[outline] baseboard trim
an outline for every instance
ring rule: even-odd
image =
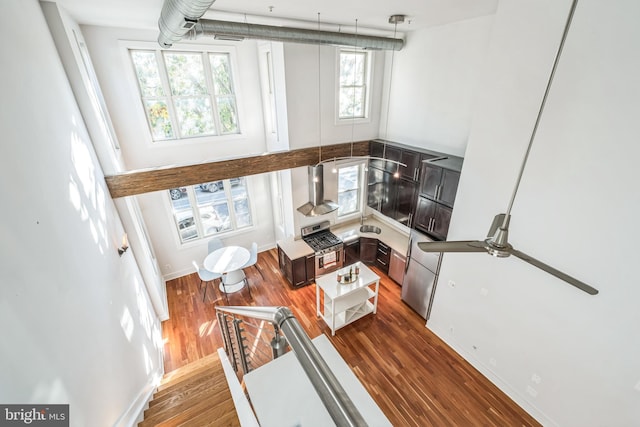
[[[143,420],[144,416],[144,412],[148,407],[149,402],[150,402],[157,387],[158,384],[155,375],[140,391],[132,403],[113,425],[115,427],[133,427]],[[163,373],[159,371],[157,378],[161,378]]]

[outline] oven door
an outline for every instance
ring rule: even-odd
[[[321,254],[317,254],[315,257],[315,276],[317,277],[322,275],[327,274],[343,267],[343,251],[342,246],[334,250],[327,253]]]

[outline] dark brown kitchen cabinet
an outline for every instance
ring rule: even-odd
[[[369,167],[368,174],[367,201],[368,206],[378,211],[387,216],[392,217],[394,216],[394,208],[395,196],[393,191],[394,179],[391,173],[375,167]]]
[[[300,287],[314,280],[315,278],[315,259],[313,254],[308,256],[298,258],[291,260],[285,252],[278,246],[279,267],[285,277],[293,287]]]
[[[430,234],[437,239],[442,239],[447,235],[450,218],[455,199],[463,158],[383,140],[370,141],[370,154],[373,158],[369,162],[367,197],[367,205],[373,209],[409,228],[417,228]],[[423,201],[419,206],[420,197],[436,202],[437,206]],[[382,157],[388,160],[402,163],[404,166],[378,159]],[[397,172],[399,176],[394,176]]]
[[[460,172],[454,170],[443,168],[433,165],[428,162],[423,162],[422,169],[422,180],[420,190],[420,194],[453,208],[453,206],[460,176]]]
[[[409,150],[402,150],[401,156],[399,161],[407,166],[400,166],[400,177],[410,180],[417,181],[419,180],[421,163],[422,155],[417,152]]]
[[[292,285],[295,287],[301,286],[306,283],[307,278],[306,271],[306,257],[303,257],[292,260],[292,273],[293,271],[292,280]]]
[[[395,195],[395,206],[392,218],[404,225],[412,228],[413,218],[415,214],[416,202],[418,191],[418,183],[414,181],[402,178],[396,179],[395,184],[392,188]]]
[[[374,238],[360,237],[360,260],[366,264],[374,264],[376,260],[378,244],[378,240]]]
[[[424,197],[420,196],[417,205],[414,224],[416,229],[424,232],[439,240],[445,240],[447,236],[452,210],[450,208]]]
[[[310,283],[314,281],[315,279],[315,254],[311,254],[311,255],[306,256],[306,283]]]
[[[350,265],[360,260],[360,238],[344,243],[344,257],[345,255],[344,264],[345,266]]]
[[[388,274],[391,254],[391,250],[389,246],[380,241],[379,240],[377,246],[376,255],[375,266],[383,271]]]

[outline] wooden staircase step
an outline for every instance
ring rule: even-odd
[[[213,408],[224,408],[225,411],[230,411],[235,413],[235,407],[228,387],[222,390],[212,390],[202,393],[195,397],[172,407],[166,409],[160,413],[144,419],[139,425],[139,427],[159,426],[176,426],[188,422]]]
[[[153,400],[154,404],[158,403],[168,396],[181,393],[185,389],[196,386],[199,384],[210,381],[214,381],[222,378],[223,381],[227,381],[224,378],[224,373],[222,369],[210,368],[209,370],[205,370],[199,375],[192,378],[183,379],[158,392],[154,393]]]
[[[139,427],[158,426],[177,426],[198,427],[210,425],[240,427],[239,420],[222,364],[216,352],[204,358],[166,374],[144,413],[144,420],[138,424]]]
[[[144,413],[146,418],[154,416],[159,413],[183,405],[188,404],[189,401],[200,399],[205,395],[227,391],[228,393],[228,385],[225,377],[220,378],[212,378],[206,382],[200,383],[192,387],[186,388],[180,392],[168,396],[160,402],[150,407]]]
[[[204,427],[208,426],[225,427],[236,427],[241,425],[234,407],[230,409],[229,406],[229,402],[222,402],[227,404],[225,405],[221,404],[213,407],[193,418],[181,424],[180,427]],[[231,406],[234,404],[231,401]]]
[[[164,375],[158,388],[158,391],[161,391],[172,383],[181,379],[196,375],[203,369],[211,368],[211,366],[215,366],[220,364],[220,360],[216,351],[198,360],[169,372]]]

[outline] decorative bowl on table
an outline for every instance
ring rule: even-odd
[[[354,274],[350,277],[348,273],[344,275],[338,275],[338,280],[337,278],[338,283],[343,284],[349,284],[353,283],[358,280],[358,274]]]

